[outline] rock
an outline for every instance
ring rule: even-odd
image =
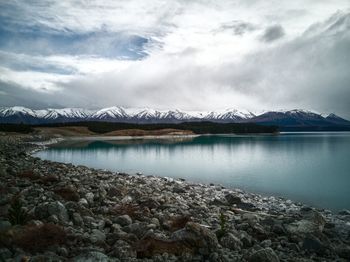
[[[90,234],[90,239],[92,243],[101,243],[105,241],[106,240],[106,236],[105,233],[97,229],[93,229],[91,235]]]
[[[4,248],[0,248],[0,259],[7,260],[5,259],[10,259],[12,256],[12,254],[10,250],[6,248],[2,247]]]
[[[122,226],[127,226],[131,224],[132,224],[132,220],[129,215],[122,215],[120,216],[119,216],[113,219],[113,223],[114,222]]]
[[[225,197],[226,201],[231,205],[235,205],[236,203],[236,205],[242,203],[242,202],[241,198],[234,194],[230,193],[228,194],[226,194]]]
[[[107,262],[111,261],[108,256],[100,252],[95,251],[91,251],[89,252],[85,252],[77,256],[72,259],[72,262]]]
[[[243,231],[241,231],[239,235],[239,238],[245,248],[251,247],[252,245],[252,238],[247,232]]]
[[[81,226],[84,224],[83,220],[80,214],[75,212],[75,213],[72,214],[72,220],[74,224],[74,225]]]
[[[233,250],[240,250],[243,245],[241,241],[235,236],[231,233],[227,233],[222,237],[220,239],[220,244],[224,247]]]
[[[78,203],[83,206],[88,206],[89,205],[88,201],[84,198],[81,198]]]
[[[272,226],[272,232],[274,232],[274,233],[279,235],[283,235],[287,232],[286,231],[282,225],[280,224],[276,224]]]
[[[136,258],[136,251],[126,242],[122,240],[118,240],[114,245],[112,254],[116,257],[123,260],[128,260],[134,258]]]
[[[196,223],[192,222],[188,222],[184,228],[174,232],[171,238],[178,241],[186,243],[192,247],[198,250],[199,253],[204,254],[208,254],[216,249],[218,245],[218,241],[216,235],[208,229]]]
[[[312,235],[308,235],[310,236],[305,237],[302,244],[302,249],[309,251],[314,252],[319,254],[324,253],[325,249],[325,247],[318,238]]]
[[[147,226],[149,225],[146,223],[142,223],[136,222],[138,223],[134,223],[127,226],[123,227],[123,229],[125,232],[135,234],[137,237],[142,238],[148,229]]]
[[[94,202],[94,194],[91,192],[89,192],[85,194],[85,198],[90,205],[92,205]]]
[[[266,248],[271,246],[272,242],[270,239],[267,239],[263,241],[262,240],[261,245],[262,247]]]
[[[65,207],[61,202],[57,201],[55,202],[47,203],[37,206],[34,211],[35,216],[39,219],[44,219],[54,215],[58,218],[59,221],[63,222],[67,222],[69,219],[68,213]]]
[[[335,249],[335,250],[339,257],[346,259],[349,261],[350,261],[350,248],[349,246],[343,245],[344,246],[340,246]]]
[[[350,211],[345,209],[342,210],[337,213],[340,215],[346,215],[346,216],[350,215]]]
[[[255,252],[249,257],[248,262],[278,262],[280,261],[278,257],[274,251],[270,248],[264,248],[266,249],[261,249]]]
[[[58,256],[55,253],[47,252],[45,254],[41,254],[34,256],[30,258],[30,262],[43,262],[41,261],[50,262],[59,262],[63,261],[63,258]],[[27,260],[23,260],[21,261],[25,261]]]
[[[5,231],[10,228],[11,228],[11,223],[7,220],[0,220],[0,232]]]

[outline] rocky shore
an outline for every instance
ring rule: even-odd
[[[67,164],[45,161],[31,156],[32,150],[38,150],[41,146],[24,142],[22,138],[3,136],[0,141],[0,261],[211,261],[342,261],[350,261],[350,212],[345,210],[335,214],[326,210],[318,210],[292,201],[274,197],[265,197],[235,189],[228,189],[218,185],[193,184],[180,179],[176,179],[118,173]]]

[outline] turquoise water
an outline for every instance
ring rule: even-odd
[[[111,140],[107,141],[95,140],[69,140],[35,154],[44,159],[89,166],[90,167],[106,169],[134,174],[140,172],[146,175],[152,175],[184,178],[193,182],[216,183],[221,184],[227,187],[240,188],[254,192],[270,195],[280,196],[324,208],[335,210],[346,208],[350,210],[350,133],[286,133],[276,136],[204,136],[172,140],[163,139],[155,140]]]

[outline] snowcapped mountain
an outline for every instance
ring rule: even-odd
[[[18,106],[6,108],[0,108],[0,123],[19,123],[36,124],[85,121],[127,122],[130,123],[178,123],[188,121],[208,121],[226,123],[234,122],[239,123],[245,123],[250,122],[265,125],[275,125],[281,127],[285,130],[292,130],[300,128],[308,130],[308,128],[328,129],[332,130],[333,127],[350,127],[350,122],[334,114],[328,114],[326,115],[300,109],[271,111],[261,111],[261,113],[255,113],[245,110],[229,109],[217,111],[182,111],[177,109],[173,110],[157,110],[149,108],[125,108],[117,106],[96,110],[89,110],[78,108],[49,109],[35,110]]]

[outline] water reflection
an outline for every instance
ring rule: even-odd
[[[185,178],[194,182],[220,183],[230,187],[238,187],[262,193],[281,195],[295,200],[299,200],[319,206],[333,209],[350,208],[350,164],[349,160],[350,152],[350,133],[309,133],[307,134],[283,134],[279,136],[203,136],[184,139],[176,141],[158,139],[154,140],[106,141],[66,141],[37,154],[43,158],[63,162],[67,162],[131,173],[141,172],[145,174]]]

